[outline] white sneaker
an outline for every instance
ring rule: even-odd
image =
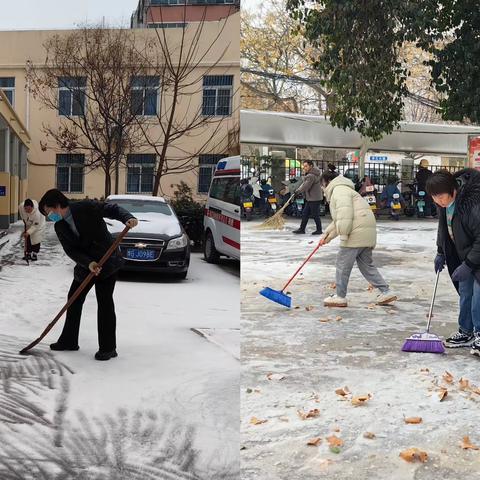
[[[332,295],[324,299],[324,306],[331,307],[347,307],[348,305],[347,299],[343,297],[340,297],[336,295]]]
[[[376,304],[379,305],[386,305],[394,302],[397,300],[397,296],[393,294],[389,291],[385,292],[378,295],[377,294]]]

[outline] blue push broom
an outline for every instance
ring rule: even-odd
[[[291,297],[284,293],[286,289],[302,269],[305,265],[313,256],[317,252],[320,247],[319,243],[315,248],[285,285],[280,291],[272,289],[267,287],[260,291],[260,294],[266,298],[279,304],[285,306],[290,309],[291,306]]]
[[[411,337],[407,338],[402,348],[402,351],[409,352],[432,353],[444,353],[445,349],[442,340],[436,335],[429,333],[431,322],[434,303],[439,279],[440,271],[438,271],[437,274],[428,317],[428,322],[426,332],[414,334]]]

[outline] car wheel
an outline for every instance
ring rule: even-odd
[[[215,264],[213,263],[218,263],[220,256],[218,252],[215,247],[214,239],[212,233],[209,231],[206,235],[206,237],[204,247],[204,257],[207,262],[210,263]]]

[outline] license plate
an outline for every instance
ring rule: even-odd
[[[401,209],[401,205],[397,204],[394,204],[393,206],[394,207],[392,208],[396,210]]]
[[[277,202],[276,198],[269,198],[268,201],[270,204],[276,204]]]
[[[425,206],[425,202],[421,201],[419,201],[418,204],[419,207],[423,207]]]
[[[276,204],[271,204],[271,207],[273,211],[275,211],[277,207],[276,208]]]
[[[127,259],[136,260],[155,260],[158,253],[154,250],[132,249],[127,249],[126,256]]]
[[[304,199],[297,199],[296,202],[297,204],[302,205],[304,204]]]
[[[251,208],[253,207],[253,203],[251,202],[246,202],[244,203],[243,204],[244,208]]]

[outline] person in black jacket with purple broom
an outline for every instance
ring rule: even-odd
[[[79,350],[78,339],[82,308],[89,290],[95,285],[98,308],[98,334],[99,350],[95,355],[96,360],[107,360],[117,356],[116,347],[116,316],[113,295],[118,271],[124,261],[118,248],[101,268],[98,263],[114,241],[107,228],[104,217],[117,220],[132,228],[138,224],[138,220],[126,210],[115,204],[88,200],[72,202],[59,190],[53,189],[46,192],[39,203],[39,210],[52,221],[55,222],[55,231],[65,252],[76,264],[74,271],[74,278],[68,294],[69,299],[91,271],[96,275],[67,311],[64,328],[57,342],[50,345],[51,350]]]
[[[444,169],[434,173],[428,178],[426,186],[427,191],[439,208],[439,220],[437,242],[438,251],[435,260],[435,272],[441,271],[447,265],[448,270],[460,297],[459,330],[445,340],[445,346],[450,348],[471,346],[471,353],[480,357],[480,176],[480,172],[473,169],[463,169],[454,175]]]

